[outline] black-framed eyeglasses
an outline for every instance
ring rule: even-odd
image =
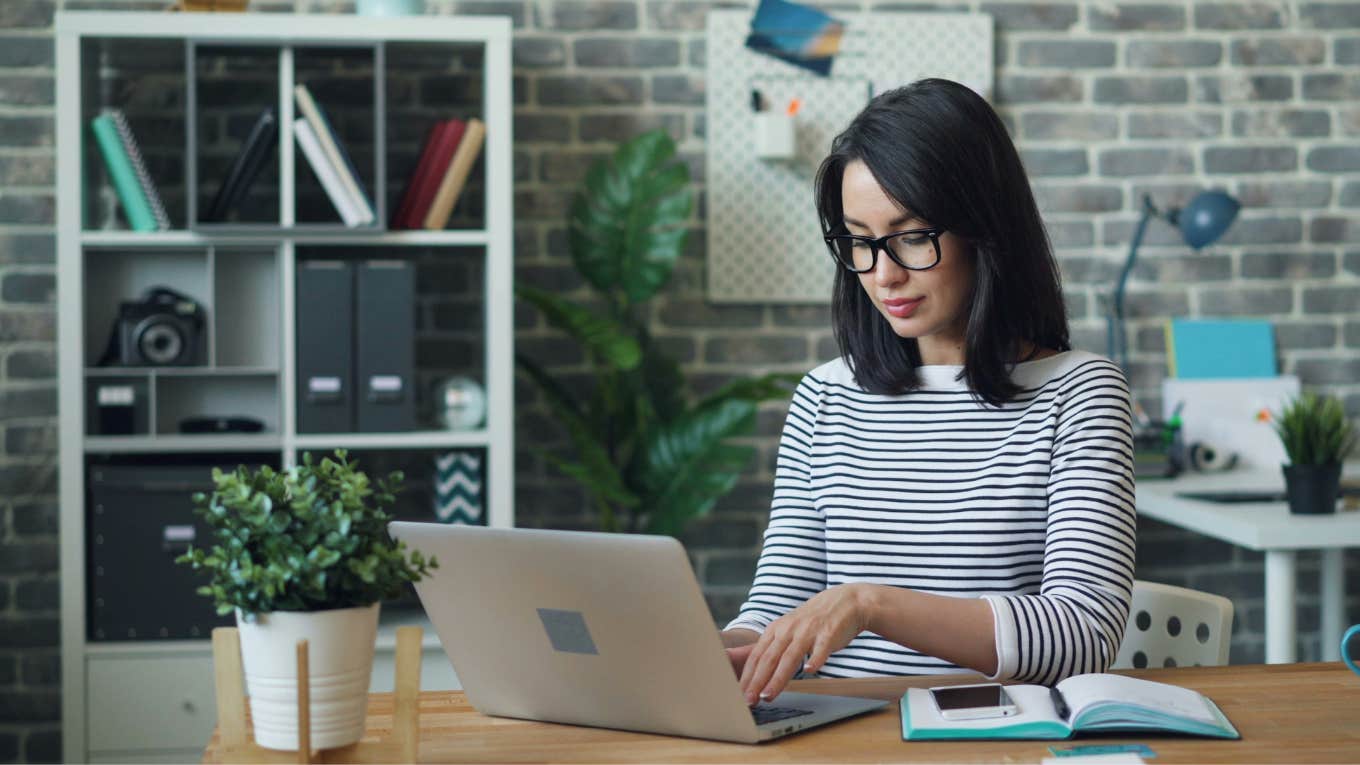
[[[824,235],[824,240],[833,258],[848,270],[857,273],[869,272],[875,268],[880,250],[884,251],[898,265],[906,269],[916,271],[928,270],[940,263],[941,255],[939,238],[947,229],[934,227],[894,232],[878,238],[851,234]]]

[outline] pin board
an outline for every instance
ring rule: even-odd
[[[812,180],[833,139],[873,96],[924,77],[943,77],[963,83],[985,97],[991,94],[993,66],[992,21],[990,15],[971,13],[834,13],[846,31],[828,78],[744,46],[750,28],[751,10],[710,10],[707,21],[707,294],[713,302],[827,303],[830,299],[834,264],[823,246],[813,198]],[[780,120],[795,99],[799,103],[791,121],[792,141],[779,134],[789,126]],[[766,111],[757,113],[752,104],[752,92],[760,93]]]

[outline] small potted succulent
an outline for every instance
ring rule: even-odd
[[[1302,514],[1330,513],[1335,511],[1343,462],[1356,443],[1356,432],[1346,416],[1341,403],[1337,398],[1306,393],[1287,404],[1281,413],[1274,418],[1274,429],[1282,442],[1290,464],[1283,466],[1287,496],[1291,512]]]
[[[306,453],[302,464],[279,472],[267,466],[252,471],[243,465],[228,473],[214,468],[212,494],[194,494],[195,511],[212,530],[211,548],[192,548],[176,560],[211,577],[197,592],[214,600],[219,614],[236,613],[256,743],[270,749],[298,749],[296,644],[308,639],[312,746],[324,749],[350,744],[362,737],[380,603],[426,575],[437,563],[391,539],[386,529],[389,508],[404,476],[397,472],[374,484],[342,450],[316,461]]]

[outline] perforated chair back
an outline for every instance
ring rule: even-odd
[[[1132,668],[1186,666],[1220,666],[1228,663],[1233,611],[1233,603],[1225,597],[1187,588],[1136,580],[1134,584],[1131,610],[1122,643],[1112,668]]]

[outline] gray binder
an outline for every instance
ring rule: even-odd
[[[358,432],[401,432],[413,430],[415,425],[414,377],[415,289],[414,266],[405,260],[373,260],[358,264],[357,281],[356,342],[357,428]]]
[[[299,261],[296,280],[297,300],[296,343],[297,353],[297,433],[345,433],[355,431],[354,384],[354,266],[344,261]]]

